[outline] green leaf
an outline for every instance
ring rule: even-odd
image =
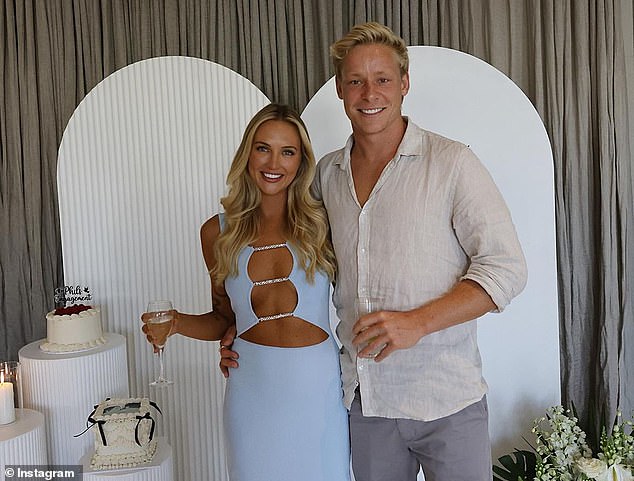
[[[536,456],[532,451],[516,450],[512,454],[503,456],[498,459],[503,468],[493,464],[494,481],[531,481],[535,478],[536,463],[537,461]]]

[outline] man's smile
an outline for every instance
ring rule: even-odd
[[[359,109],[360,112],[367,115],[374,115],[386,109],[383,106],[382,108],[364,109]]]

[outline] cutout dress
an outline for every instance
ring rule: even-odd
[[[224,409],[224,422],[229,478],[233,481],[349,481],[349,443],[347,411],[343,404],[338,349],[329,325],[329,280],[322,272],[316,272],[314,282],[309,283],[292,247],[286,243],[271,246],[257,247],[246,246],[240,253],[238,260],[238,275],[225,279],[225,287],[236,318],[237,335],[232,348],[240,354],[240,368],[232,370],[226,385]],[[305,347],[274,347],[252,343],[238,337],[259,322],[274,322],[278,319],[292,316],[310,322],[329,335],[323,342]],[[251,304],[252,288],[287,281],[292,282],[297,294],[297,303],[293,312],[281,313],[258,318]],[[253,282],[248,276],[248,264],[254,252],[270,249],[289,249],[294,264],[288,277]]]

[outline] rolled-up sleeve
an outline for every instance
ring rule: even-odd
[[[470,149],[465,148],[461,157],[456,177],[454,196],[452,221],[457,238],[470,260],[468,268],[462,279],[467,279],[477,282],[489,295],[497,307],[497,311],[502,311],[525,287],[528,275],[526,262],[508,207],[489,173]]]

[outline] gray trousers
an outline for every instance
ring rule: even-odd
[[[488,429],[488,412],[486,397],[479,401],[452,415],[428,422],[405,419],[393,419],[378,417],[364,417],[361,412],[360,396],[357,392],[349,414],[353,473],[357,481],[415,481],[421,466],[427,481],[492,481],[491,450]]]

